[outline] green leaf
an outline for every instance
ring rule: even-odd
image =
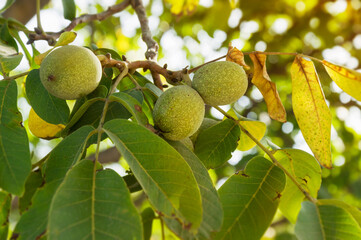
[[[345,202],[335,199],[322,199],[317,201],[318,205],[333,205],[341,208],[350,213],[359,225],[360,227],[361,225],[361,211],[357,208],[347,204]]]
[[[197,238],[202,239],[210,239],[212,234],[220,230],[223,220],[223,211],[221,203],[217,192],[213,185],[212,181],[209,175],[207,170],[198,157],[181,142],[169,141],[170,145],[178,151],[186,161],[190,167],[195,177],[199,187],[201,195],[202,202],[203,214],[202,221],[198,231]],[[178,221],[173,219],[172,220],[164,219],[170,229],[176,233],[182,239],[192,239],[194,238],[187,230],[182,228]]]
[[[15,1],[16,0],[7,0],[5,4],[2,8],[1,10],[0,8],[0,13],[1,13],[8,9]]]
[[[152,208],[148,207],[149,208],[144,209],[141,214],[143,226],[143,239],[146,240],[150,240],[152,232],[152,224],[155,217],[155,214]]]
[[[4,44],[0,42],[0,56],[7,56],[16,55],[17,53],[16,49],[15,48]]]
[[[74,19],[76,15],[76,8],[74,0],[62,0],[63,7],[64,11],[64,18],[70,20],[70,21]]]
[[[22,124],[22,116],[17,107],[17,95],[18,93],[16,81],[8,81],[4,80],[0,82],[0,188],[10,193],[20,196],[24,193],[25,181],[31,170],[31,163],[28,136],[25,129]]]
[[[75,32],[63,32],[60,36],[57,42],[54,47],[54,48],[56,47],[68,45],[70,43],[74,41],[77,35]],[[74,0],[62,0],[63,2],[65,1],[70,2]],[[75,15],[75,12],[74,13]]]
[[[29,208],[29,210],[22,215],[14,231],[20,235],[21,239],[34,239],[40,235],[45,231],[48,219],[48,213],[53,196],[58,187],[63,180],[67,171],[77,162],[79,161],[85,150],[86,145],[86,141],[89,137],[89,134],[95,129],[89,126],[81,128],[67,137],[62,141],[52,150],[46,163],[44,174],[45,176],[45,183],[43,187],[37,190],[32,199],[32,204]]]
[[[21,213],[27,210],[27,209],[31,204],[31,200],[36,191],[41,185],[43,182],[43,180],[42,175],[40,171],[35,171],[37,172],[31,172],[26,181],[25,186],[25,190],[24,195],[20,198],[19,199],[19,209]]]
[[[100,82],[99,85],[103,85],[104,86],[108,89],[111,89],[112,82],[113,72],[112,68],[104,68],[103,70],[103,74]]]
[[[231,158],[231,153],[236,149],[240,134],[240,129],[237,123],[231,119],[227,119],[211,127],[206,129],[200,133],[197,139],[195,146],[195,153],[207,168],[215,168],[223,164]]]
[[[74,166],[67,174],[63,182],[59,187],[54,196],[51,205],[49,213],[48,234],[49,239],[100,239],[142,239],[142,228],[140,216],[137,211],[131,200],[129,191],[121,177],[114,171],[110,169],[95,172],[94,163],[89,160],[83,160]]]
[[[114,59],[118,60],[122,60],[122,58],[117,52],[112,49],[104,48],[99,48],[95,50],[94,49],[94,53],[97,55],[107,55],[105,54],[109,53],[111,54],[111,58]]]
[[[322,182],[321,175],[321,170],[320,166],[315,158],[311,155],[303,151],[295,149],[282,149],[274,152],[274,156],[280,163],[299,183],[305,190],[309,192],[312,197],[316,198]],[[291,223],[295,223],[297,219],[297,216],[301,208],[301,204],[305,197],[304,195],[293,182],[288,176],[286,179],[286,186],[282,194],[279,207],[284,215]]]
[[[158,88],[158,87],[151,83],[146,83],[145,86],[146,90],[147,89],[157,98],[164,92]]]
[[[200,192],[195,179],[189,166],[179,153],[166,142],[158,136],[154,134],[144,127],[130,121],[117,119],[118,120],[112,120],[104,124],[104,132],[108,135],[127,162],[138,181],[147,195],[151,204],[160,212],[167,217],[171,217],[178,218],[181,223],[187,226],[194,232],[199,226],[202,219],[202,209]]]
[[[1,240],[5,240],[7,239],[9,224],[9,217],[11,205],[11,195],[7,193],[0,191],[0,238]]]
[[[79,128],[86,125],[90,125],[96,127],[98,126],[100,119],[102,113],[104,108],[104,102],[99,100],[98,98],[89,100],[84,104],[86,106],[80,108],[71,121],[71,125],[69,122],[70,132],[74,131]],[[131,115],[124,106],[117,102],[111,102],[108,107],[107,114],[106,112],[105,122],[117,118],[128,119]],[[80,116],[80,117],[76,122],[75,120]],[[85,111],[82,115],[82,113],[85,109]]]
[[[128,94],[121,92],[117,92],[110,96],[109,99],[111,101],[118,102],[124,106],[132,115],[140,125],[146,125],[148,124],[148,120],[146,116],[142,110],[142,104],[136,99]]]
[[[222,226],[221,231],[217,234],[215,239],[228,239],[226,240],[239,239],[256,240],[260,239],[270,224],[278,207],[280,194],[284,188],[286,179],[283,171],[266,159],[262,157],[255,157],[248,163],[244,172],[237,173],[228,179],[219,190],[220,197],[224,212],[224,222]]]
[[[250,119],[244,120],[242,119],[239,123],[251,134],[259,141],[263,138],[266,132],[266,124],[260,121],[248,120]],[[252,149],[255,145],[256,147],[256,143],[244,133],[241,130],[240,136],[240,140],[239,138],[237,149],[241,151],[246,151]]]
[[[122,79],[122,80],[117,87],[119,91],[123,91],[135,88],[136,86],[131,79],[127,76],[126,77]],[[132,76],[138,83],[139,85],[143,87],[144,86],[148,83],[153,84],[149,80],[138,72],[137,71],[133,73]]]
[[[93,98],[88,100],[82,99],[78,99],[75,104],[71,114],[70,117],[70,119],[68,123],[63,131],[65,132],[77,123],[87,111],[90,107],[93,104],[98,101],[100,101],[104,98]],[[104,104],[101,105],[104,107]],[[99,109],[99,113],[101,113],[100,111]]]
[[[327,203],[316,204],[311,202],[303,202],[301,210],[299,214],[295,228],[295,234],[299,240],[313,240],[348,239],[356,240],[361,238],[361,230],[360,226],[351,213],[350,213],[345,209],[337,204]]]
[[[25,87],[26,91],[26,94],[30,104],[38,116],[47,122],[53,124],[65,124],[68,122],[69,112],[70,114],[69,108],[65,100],[57,98],[49,93],[45,88],[41,82],[39,73],[39,69],[34,69],[29,73],[27,78]]]
[[[13,47],[16,51],[17,53],[18,51],[18,46],[15,40],[11,35],[9,31],[8,22],[7,20],[4,24],[0,25],[0,43],[1,43],[5,45]]]
[[[19,54],[8,56],[0,56],[0,71],[1,71],[3,75],[7,74],[14,69],[19,65],[21,61],[23,56],[22,53],[19,53]]]

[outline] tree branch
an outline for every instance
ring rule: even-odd
[[[142,40],[146,43],[147,47],[148,48],[146,54],[145,52],[146,59],[156,61],[158,53],[159,47],[158,43],[152,38],[151,32],[149,28],[149,24],[144,6],[143,5],[142,0],[131,0],[131,4],[137,15],[141,26],[142,36]]]
[[[141,26],[142,36],[142,40],[146,43],[147,47],[147,52],[146,50],[145,56],[147,60],[155,61],[156,63],[158,54],[159,47],[158,43],[152,38],[152,35],[149,26],[149,22],[147,18],[146,11],[142,2],[142,0],[131,0],[131,4],[137,15]],[[163,90],[163,85],[160,78],[159,73],[155,72],[151,70],[152,77],[155,85],[160,89]]]
[[[29,34],[29,39],[28,44],[30,44],[38,40],[44,40],[48,41],[49,45],[54,45],[56,41],[57,38],[64,32],[70,31],[76,27],[78,25],[82,23],[86,23],[97,20],[102,21],[118,12],[122,11],[123,10],[130,5],[130,0],[124,0],[124,1],[118,4],[108,7],[108,9],[107,10],[100,13],[94,14],[85,14],[78,17],[74,19],[73,20],[69,25],[62,30],[58,32],[42,33],[35,33]]]
[[[143,68],[144,71],[149,70],[153,73],[159,74],[164,76],[168,83],[172,85],[179,85],[180,83],[183,79],[183,74],[187,74],[188,70],[185,68],[181,70],[177,71],[171,71],[166,68],[166,66],[163,67],[159,65],[155,62],[150,60],[142,60],[144,61],[139,61],[127,62],[129,71],[130,73],[131,71],[139,68]],[[124,62],[119,60],[111,59],[110,56],[103,55],[99,55],[98,57],[103,67],[113,67]]]

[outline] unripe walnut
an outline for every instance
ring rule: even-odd
[[[192,84],[192,86],[201,96],[206,104],[213,106],[224,105],[230,104],[238,100],[246,92],[248,85],[248,80],[247,75],[241,66],[235,63],[227,61],[220,61],[207,64],[195,72]]]
[[[170,88],[161,95],[154,106],[153,115],[155,126],[160,129],[164,137],[170,140],[180,140],[190,136],[199,128],[204,117],[205,109],[203,100],[195,90],[188,86],[184,85],[181,85]]]
[[[93,52],[86,48],[72,45],[69,45],[57,48],[48,54],[41,63],[40,72],[40,77],[43,84],[49,93],[59,98],[68,100],[72,99],[76,99],[91,93],[98,85],[101,79],[102,71],[101,63]]]

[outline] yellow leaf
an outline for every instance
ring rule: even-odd
[[[292,82],[292,105],[295,116],[301,131],[307,143],[314,154],[315,158],[319,161],[321,165],[327,168],[332,168],[330,143],[331,121],[331,113],[325,101],[324,94],[322,90],[316,70],[312,61],[304,58],[300,56],[296,56],[291,68]]]
[[[231,109],[227,111],[227,114],[239,121],[240,126],[241,125],[252,135],[259,141],[263,138],[266,132],[266,124],[260,121],[250,120],[252,119],[242,118],[240,119],[239,115],[232,109]],[[237,149],[241,151],[245,151],[249,150],[255,146],[256,146],[256,143],[243,132],[240,129],[240,140],[239,138]],[[223,119],[223,120],[227,119],[226,115]]]
[[[345,92],[359,101],[361,101],[361,73],[350,69],[345,68],[341,66],[335,65],[324,60],[322,62],[327,72],[333,81]]]
[[[53,51],[53,48],[45,52],[34,57],[34,60],[37,65],[40,65],[44,58],[49,54],[52,49]]]
[[[266,127],[265,123],[259,121],[247,120],[241,120],[239,123],[251,134],[258,140],[260,141],[264,136],[266,131]],[[248,137],[245,133],[241,131],[240,138],[237,149],[241,151],[246,151],[254,147],[256,144],[253,140]]]
[[[56,138],[58,133],[66,127],[62,124],[54,125],[56,124],[51,124],[45,121],[38,116],[33,109],[32,107],[29,114],[29,118],[28,123],[30,131],[37,137],[45,139],[51,139]]]
[[[54,47],[57,47],[67,45],[75,40],[75,39],[77,35],[75,32],[63,32],[60,36],[57,42]]]
[[[253,84],[259,89],[263,96],[267,105],[268,111],[271,118],[281,122],[286,122],[286,112],[278,93],[274,82],[272,82],[267,72],[266,66],[265,61],[266,63],[266,55],[259,53],[251,53],[250,57],[254,65],[254,71],[252,81]]]
[[[244,55],[243,52],[239,50],[235,47],[231,47],[233,46],[230,44],[229,45],[228,50],[226,58],[226,61],[230,61],[238,64],[243,67],[244,67],[245,70],[249,70],[251,68],[245,63],[244,59]]]
[[[198,4],[199,0],[166,0],[166,2],[170,3],[172,7],[171,6],[171,11],[173,14],[181,16],[182,15],[189,15],[195,11]]]
[[[239,0],[229,0],[231,8],[234,9],[236,8],[239,2]]]
[[[239,121],[240,126],[241,125],[252,135],[259,141],[263,138],[266,132],[266,124],[260,121],[250,120],[252,119],[242,118],[240,119],[239,115],[232,109],[231,109],[227,111],[227,114]],[[240,140],[239,138],[237,149],[241,151],[245,151],[249,150],[255,146],[256,146],[256,143],[243,132],[240,129]],[[227,119],[226,115],[223,119],[223,120]]]

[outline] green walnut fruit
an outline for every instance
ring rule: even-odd
[[[48,54],[41,63],[40,72],[40,77],[42,83],[49,93],[59,98],[69,100],[79,98],[88,94],[95,90],[101,80],[102,74],[102,70],[101,63],[93,52],[86,48],[72,45],[69,45],[57,48]]]
[[[206,130],[206,129],[215,125],[218,123],[219,123],[219,121],[209,118],[204,118],[202,123],[198,130],[192,135],[189,137],[193,144],[195,143],[198,136],[200,132]]]
[[[203,100],[195,90],[188,86],[184,85],[180,85],[171,88],[163,93],[159,98],[154,106],[153,115],[155,125],[162,133],[166,139],[177,141],[188,137],[195,133],[200,126],[204,118],[205,108]]]
[[[230,104],[238,100],[245,93],[248,86],[248,79],[247,75],[242,67],[235,63],[227,61],[222,61],[220,62],[215,62],[207,64],[196,71],[193,79],[192,86],[201,96],[206,104],[213,106],[225,105]]]

